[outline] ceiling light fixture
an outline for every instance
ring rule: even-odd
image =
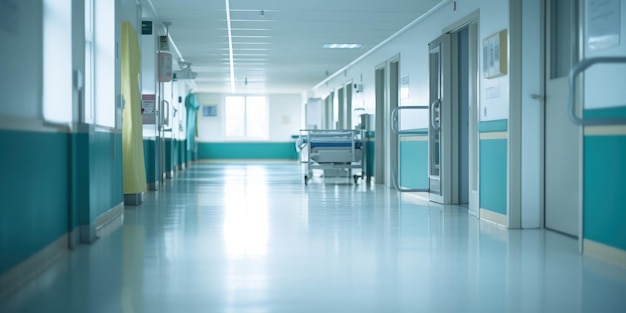
[[[332,49],[357,49],[362,47],[364,45],[360,44],[345,44],[347,43],[339,44],[336,43],[332,44],[325,44],[324,43],[323,48]]]
[[[233,51],[232,36],[231,19],[230,12],[230,5],[229,0],[225,0],[226,13],[227,25],[228,38],[229,48],[230,70],[230,80],[231,92],[235,94],[235,86],[234,63]]]

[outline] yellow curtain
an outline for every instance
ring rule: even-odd
[[[142,131],[141,100],[139,85],[139,78],[141,65],[140,60],[140,50],[137,35],[137,33],[129,22],[122,22],[122,66],[121,70],[122,74],[121,80],[122,92],[125,102],[123,113],[122,146],[123,162],[123,186],[124,194],[136,194],[146,191],[147,186],[144,159]]]

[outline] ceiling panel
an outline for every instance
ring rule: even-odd
[[[443,0],[354,0],[334,1],[328,0],[306,1],[282,0],[230,0],[236,93],[298,93],[305,92],[331,74],[339,70],[426,12]],[[230,64],[225,2],[220,0],[143,0],[144,14],[149,17],[154,17],[153,7],[158,20],[170,22],[169,33],[186,61],[192,63],[191,67],[198,75],[196,81],[196,91],[230,93]],[[322,49],[324,43],[356,43],[364,45],[359,49]]]

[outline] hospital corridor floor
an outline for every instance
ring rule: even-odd
[[[479,220],[459,206],[444,206],[404,195],[379,184],[354,183],[344,178],[315,178],[305,187],[300,164],[288,162],[197,162],[167,181],[157,192],[147,192],[142,206],[127,206],[123,216],[101,229],[100,238],[92,245],[82,245],[64,256],[43,273],[0,303],[0,312],[242,312],[597,312],[626,312],[626,269],[578,254],[576,239],[546,230],[506,230]]]

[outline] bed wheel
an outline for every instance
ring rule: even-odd
[[[354,183],[357,184],[358,182],[359,176],[355,175],[353,175]]]
[[[306,174],[304,177],[304,184],[307,185],[308,183],[308,177]]]

